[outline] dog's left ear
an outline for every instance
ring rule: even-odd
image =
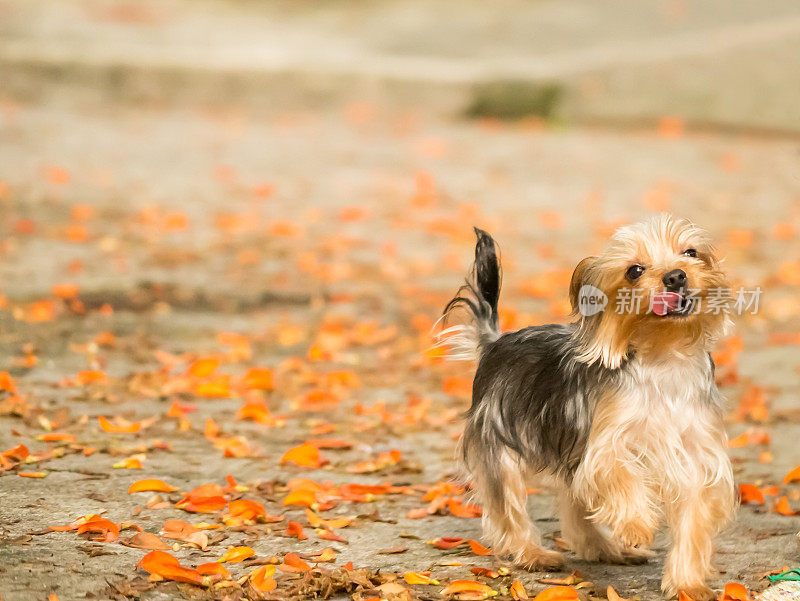
[[[576,323],[575,338],[578,348],[577,360],[587,363],[599,363],[609,369],[618,369],[627,354],[628,336],[615,312],[602,310],[585,315],[581,313],[578,302],[581,287],[588,284],[600,287],[598,280],[599,272],[591,273],[592,268],[596,266],[597,256],[591,256],[582,260],[576,267],[571,278],[569,295],[573,313],[577,319]]]
[[[585,258],[578,263],[572,275],[569,288],[569,298],[573,314],[578,315],[578,299],[580,290],[583,285],[587,283],[585,276],[589,268],[596,260],[597,256],[591,256]]]

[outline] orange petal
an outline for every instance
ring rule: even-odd
[[[751,484],[740,484],[739,487],[740,499],[743,504],[754,502],[760,505],[764,505],[764,497],[761,490],[757,487]]]
[[[226,374],[214,377],[199,383],[195,387],[194,392],[196,395],[214,398],[225,398],[230,396],[230,376]]]
[[[162,526],[161,535],[166,538],[185,539],[195,533],[201,532],[201,530],[187,522],[179,520],[166,520]]]
[[[290,521],[287,525],[286,534],[290,536],[296,536],[300,540],[304,540],[308,538],[308,536],[304,534],[303,527],[299,522]]]
[[[629,600],[621,598],[613,588],[609,585],[607,588],[607,601],[627,601]]]
[[[208,439],[214,439],[219,433],[219,429],[215,421],[211,418],[207,418],[205,423],[204,430],[204,436]]]
[[[233,563],[240,562],[256,554],[252,548],[245,546],[237,546],[239,547],[234,547],[225,552],[218,561],[220,562],[228,562]]]
[[[578,601],[579,597],[576,590],[570,587],[564,586],[556,586],[545,589],[534,598],[534,601]]]
[[[307,508],[306,511],[306,515],[310,525],[315,528],[320,526],[327,529],[334,529],[346,527],[352,522],[352,518],[344,517],[337,518],[330,520],[326,520],[315,514],[314,512]]]
[[[299,466],[311,467],[316,468],[323,464],[318,448],[308,443],[305,443],[301,445],[288,450],[282,457],[280,461],[282,463],[292,462]]]
[[[119,418],[117,420],[120,425],[115,425],[103,416],[99,416],[98,421],[100,426],[104,431],[112,433],[135,433],[139,431],[141,427],[141,424],[137,422],[129,423],[122,422]]]
[[[152,551],[143,557],[136,565],[136,567],[140,567],[152,574],[165,565],[174,566],[178,566],[179,562],[177,558],[168,553],[161,551]]]
[[[409,584],[430,585],[434,585],[439,583],[430,577],[430,573],[410,572],[406,572],[404,575],[404,580]]]
[[[329,562],[335,562],[336,558],[336,555],[333,549],[329,548],[326,548],[314,555],[314,563]]]
[[[15,379],[10,376],[10,374],[7,370],[3,372],[0,372],[0,390],[11,392],[12,394],[16,394],[17,390]]]
[[[107,375],[102,370],[87,370],[78,372],[76,378],[76,382],[80,385],[86,385],[92,383],[101,383],[107,381]]]
[[[226,504],[224,497],[207,497],[205,498],[191,499],[179,502],[174,505],[178,508],[188,512],[205,513],[214,513],[224,508]]]
[[[180,509],[191,512],[206,513],[214,513],[224,508],[227,503],[225,498],[223,497],[224,491],[219,485],[213,484],[204,484],[184,494],[184,496],[175,506]]]
[[[305,562],[295,553],[288,553],[284,558],[283,563],[278,566],[281,571],[290,572],[304,572],[311,571],[311,566]]]
[[[740,448],[749,445],[749,432],[745,432],[740,435],[728,441],[728,448]]]
[[[90,515],[82,516],[76,519],[76,520],[69,524],[61,526],[51,526],[48,528],[52,531],[61,532],[66,531],[75,530],[81,525],[85,523],[96,516],[90,514]]]
[[[100,534],[101,536],[92,539],[100,542],[112,542],[118,539],[119,531],[119,526],[107,519],[97,516],[93,516],[77,528],[77,533],[80,534],[84,532],[91,532]]]
[[[793,469],[786,475],[784,479],[784,483],[800,482],[800,465],[799,465]]]
[[[230,572],[219,562],[210,562],[198,565],[196,569],[200,574],[207,575],[218,575],[226,578],[230,576]]]
[[[167,484],[163,481],[158,479],[145,479],[134,482],[129,488],[128,492],[131,493],[147,491],[166,492],[172,492],[178,490],[178,488]]]
[[[254,402],[252,403],[247,403],[238,410],[236,415],[236,419],[241,420],[248,420],[248,419],[260,424],[269,426],[274,425],[275,421],[272,417],[267,407],[259,402]]]
[[[473,580],[454,580],[439,593],[443,596],[464,595],[468,595],[469,599],[476,600],[485,599],[496,594],[496,591],[487,585]]]
[[[750,601],[751,598],[746,588],[742,585],[738,583],[727,583],[724,587],[722,594],[720,597],[720,601]]]
[[[793,516],[797,513],[791,509],[788,502],[788,498],[784,495],[778,501],[775,506],[773,510],[776,513],[787,516]]]
[[[470,518],[481,517],[482,513],[481,509],[479,506],[471,504],[465,504],[455,499],[448,499],[447,506],[451,513],[457,517],[466,518]]]
[[[184,582],[194,584],[204,584],[206,578],[195,569],[187,568],[180,566],[165,566],[159,570],[158,575],[165,579],[180,582]]]
[[[460,545],[465,542],[463,538],[457,537],[442,537],[432,542],[433,546],[439,549],[449,549]]]
[[[192,363],[189,368],[189,372],[192,376],[200,378],[211,376],[217,369],[220,363],[218,359],[210,358],[201,358]]]
[[[334,533],[333,531],[321,528],[316,530],[316,532],[320,539],[325,540],[347,543],[348,540]]]
[[[37,436],[37,440],[45,442],[72,442],[76,440],[76,438],[74,435],[66,433],[60,433],[56,432]]]
[[[519,580],[515,580],[509,589],[510,594],[515,601],[520,601],[529,599],[527,592],[522,584]],[[614,601],[610,598],[609,596],[609,601]]]
[[[316,502],[316,496],[313,491],[305,489],[301,489],[290,492],[288,496],[283,500],[282,505],[296,505],[313,506]]]
[[[487,548],[478,542],[471,539],[467,541],[471,548],[473,553],[483,556],[490,555],[494,552],[491,549]]]
[[[266,511],[262,504],[254,501],[244,499],[232,501],[228,507],[228,513],[223,516],[223,520],[227,526],[236,526],[241,525],[247,522],[251,522],[264,517],[266,521],[279,521],[281,520],[270,515],[268,520]]]
[[[274,389],[274,384],[273,373],[271,369],[254,367],[248,370],[243,379],[242,384],[245,388],[263,390],[270,390]]]
[[[276,569],[274,565],[265,565],[253,571],[250,575],[250,584],[260,592],[268,592],[273,590],[276,588],[277,584],[273,577]]]
[[[112,465],[113,468],[136,469],[143,469],[142,460],[146,458],[144,454],[137,454],[124,459],[121,461],[117,462]]]
[[[319,449],[348,449],[352,448],[354,444],[352,441],[341,439],[316,439],[307,441],[308,443]]]

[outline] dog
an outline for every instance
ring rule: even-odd
[[[663,516],[671,531],[672,541],[663,573],[662,589],[669,598],[683,591],[696,601],[705,601],[715,596],[705,581],[712,572],[712,538],[733,516],[736,500],[723,420],[722,399],[715,384],[711,347],[732,325],[727,311],[703,311],[703,301],[730,298],[730,289],[707,233],[688,221],[664,214],[618,229],[601,255],[584,258],[574,270],[568,291],[575,321],[567,325],[540,325],[502,334],[498,316],[501,270],[496,244],[489,234],[476,228],[475,262],[465,284],[444,309],[445,324],[462,309],[468,322],[447,327],[439,334],[454,358],[478,360],[472,395],[458,454],[482,510],[483,533],[497,555],[512,556],[516,564],[532,570],[555,570],[563,565],[563,554],[545,548],[525,506],[530,477],[542,473],[552,476],[558,486],[561,534],[571,550],[587,560],[617,563],[643,563],[653,554],[648,548]],[[639,299],[638,305],[619,310],[631,296]],[[605,310],[596,310],[605,298]]]

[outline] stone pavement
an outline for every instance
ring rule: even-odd
[[[739,320],[743,349],[734,364],[721,368],[732,412],[756,385],[766,395],[768,412],[730,423],[731,436],[762,427],[772,442],[732,449],[738,482],[773,486],[798,462],[797,237],[796,143],[704,135],[665,138],[655,133],[619,134],[485,123],[459,124],[357,102],[342,112],[297,109],[260,116],[189,105],[180,108],[85,105],[66,97],[58,107],[4,99],[0,179],[3,183],[2,346],[3,359],[27,404],[0,419],[0,448],[25,444],[34,455],[53,448],[71,452],[24,468],[49,474],[43,479],[2,476],[2,599],[40,599],[55,591],[61,600],[110,595],[105,586],[143,586],[142,572],[133,568],[145,552],[115,543],[87,543],[71,532],[30,535],[96,511],[158,534],[165,519],[215,520],[169,508],[140,510],[148,496],[127,494],[131,482],[158,477],[184,490],[233,474],[271,514],[282,514],[286,482],[295,476],[336,482],[431,484],[450,477],[458,411],[464,410],[470,367],[425,360],[429,328],[469,264],[472,223],[492,230],[502,245],[505,260],[504,319],[509,327],[563,318],[567,278],[574,263],[599,247],[609,228],[665,206],[710,228],[737,283],[766,289],[759,315]],[[318,540],[299,507],[286,514],[307,527],[308,542],[273,533],[229,530],[207,552],[185,549],[176,554],[186,566],[214,560],[232,543],[252,546],[260,558],[333,546],[338,561],[390,572],[432,569],[437,580],[471,577],[468,566],[497,564],[458,549],[445,553],[423,543],[441,536],[479,537],[479,520],[444,516],[407,520],[406,513],[426,506],[419,494],[377,497],[373,503],[340,503],[331,515],[367,515],[340,532],[350,544]],[[737,580],[758,591],[766,585],[758,574],[798,562],[798,519],[771,513],[774,496],[762,507],[743,507],[736,522],[720,538],[717,561],[723,571],[713,584]],[[219,371],[236,375],[251,365],[274,369],[277,389],[265,397],[272,415],[287,415],[288,425],[271,427],[237,419],[242,393],[232,390],[218,399],[160,389],[158,351],[191,354],[170,373],[179,375],[193,355],[223,357]],[[609,583],[623,596],[656,600],[665,539],[659,536],[657,557],[646,567],[593,566],[569,557],[568,570],[579,570],[601,595]],[[331,463],[318,471],[278,464],[279,457],[326,423],[336,424],[332,437],[353,441],[352,450],[322,450]],[[303,394],[318,375],[338,370],[355,372],[363,387],[338,392],[334,406],[315,411],[302,406]],[[227,458],[202,434],[208,417],[228,436],[244,435],[256,456]],[[158,420],[138,435],[109,434],[97,427],[97,415]],[[353,466],[392,449],[402,451],[402,463],[365,474],[353,474]],[[557,531],[548,492],[531,496],[532,509],[547,536]],[[238,332],[249,340],[251,359],[234,358],[219,332]],[[187,432],[166,415],[175,400],[193,407]],[[197,595],[192,585],[163,584],[142,595]],[[76,443],[38,441],[47,427],[76,436]],[[145,448],[143,470],[110,468]],[[513,570],[531,593],[542,588],[533,575]],[[102,370],[107,380],[80,380],[85,370]],[[800,508],[796,487],[782,487],[794,509]],[[384,401],[387,413],[352,412]],[[59,284],[76,285],[78,306],[65,290]],[[235,576],[247,574],[247,564],[230,564]],[[98,449],[92,456],[70,451],[86,446]],[[416,587],[424,598],[442,587]],[[408,548],[403,554],[375,554],[396,547]],[[464,567],[442,566],[444,559],[457,559]],[[758,460],[769,449],[772,461]]]

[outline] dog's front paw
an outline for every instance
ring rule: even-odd
[[[644,521],[631,521],[615,525],[613,532],[614,536],[626,547],[630,548],[645,547],[649,546],[653,542],[654,536],[654,530]]]
[[[665,579],[662,583],[662,590],[668,598],[678,597],[680,601],[681,597],[680,593],[682,593],[690,599],[694,601],[711,601],[717,598],[715,591],[703,583],[699,584],[679,586]]]
[[[655,553],[649,549],[629,547],[622,550],[622,559],[619,563],[630,565],[639,565],[647,563],[650,559],[654,557]]]
[[[559,552],[546,549],[542,547],[532,545],[515,556],[515,564],[529,571],[556,571],[563,567],[564,563],[563,555]]]
[[[624,546],[619,540],[598,536],[592,539],[581,541],[581,544],[571,544],[572,550],[579,556],[588,561],[624,565],[636,565],[645,563],[654,556],[653,552],[647,549]]]

